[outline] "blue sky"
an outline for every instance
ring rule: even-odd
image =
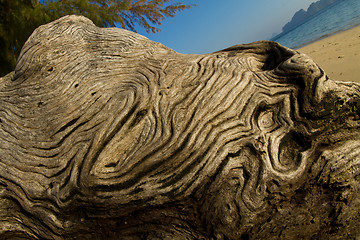
[[[160,27],[161,32],[154,34],[148,34],[140,29],[138,32],[143,35],[154,41],[159,42],[181,53],[207,53],[217,51],[236,44],[246,43],[264,39],[269,39],[273,33],[280,33],[283,26],[291,19],[295,12],[301,9],[307,10],[310,4],[317,0],[213,0],[183,0],[182,2],[188,4],[197,4],[197,6],[179,13],[173,18],[166,19]]]

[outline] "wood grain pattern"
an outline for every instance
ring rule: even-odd
[[[67,16],[36,29],[23,47],[15,71],[0,79],[0,237],[7,239],[255,239],[349,239],[359,237],[360,221],[360,156],[359,125],[360,85],[333,81],[307,56],[273,42],[263,41],[232,47],[215,53],[200,55],[183,55],[137,34],[121,29],[96,27],[89,19],[77,16]]]

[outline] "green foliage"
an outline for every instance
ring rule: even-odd
[[[14,68],[16,61],[16,57],[18,56],[22,46],[34,29],[38,26],[46,22],[50,21],[50,17],[46,13],[45,6],[34,1],[28,0],[0,0],[0,75],[3,75],[10,71]]]
[[[137,26],[144,28],[148,32],[157,32],[160,30],[155,26],[159,26],[166,17],[174,17],[178,11],[187,9],[193,6],[170,0],[44,0],[39,2],[39,0],[0,0],[0,77],[14,69],[17,58],[23,45],[34,29],[41,25],[52,21],[66,15],[73,14],[86,16],[94,22],[97,26],[104,27],[113,27],[117,25],[134,31]]]

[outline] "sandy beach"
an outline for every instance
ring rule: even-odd
[[[354,81],[360,83],[360,26],[356,27],[320,40],[299,49],[297,50],[304,53],[311,57],[327,74],[332,79],[346,81]]]

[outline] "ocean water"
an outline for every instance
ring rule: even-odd
[[[284,34],[279,34],[270,40],[278,42],[287,47],[296,49],[315,41],[339,32],[349,29],[358,25],[360,25],[360,0],[342,0],[330,6],[313,17],[306,22],[292,30]]]

